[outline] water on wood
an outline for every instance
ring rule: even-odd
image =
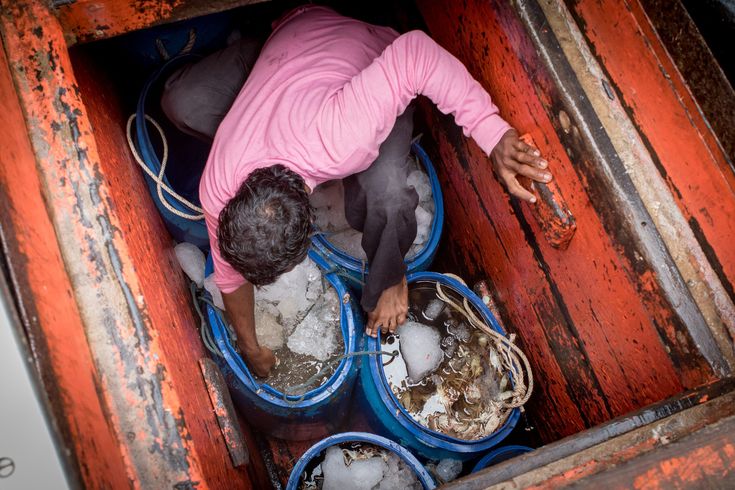
[[[409,345],[417,342],[414,328],[407,330],[402,326],[397,332],[382,339],[383,351],[398,353],[395,358],[383,355],[385,378],[397,400],[418,423],[432,430],[464,440],[475,440],[489,436],[504,422],[510,413],[510,409],[504,408],[501,400],[507,397],[512,388],[499,356],[487,334],[472,326],[463,314],[456,311],[437,297],[436,283],[427,281],[419,281],[409,286],[409,326],[416,322],[436,332],[433,338],[422,334],[420,341],[427,345]],[[418,360],[429,364],[413,370],[424,374],[420,379],[412,379],[410,365],[417,357],[413,350],[431,353],[436,346],[427,344],[436,342],[443,355],[433,364],[428,354]],[[444,294],[461,305],[461,296],[448,287],[442,287]]]

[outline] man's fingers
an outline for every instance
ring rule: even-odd
[[[521,152],[519,151],[514,154],[513,157],[517,162],[538,168],[543,169],[548,168],[548,162],[542,158],[529,153]]]
[[[552,180],[552,176],[550,172],[543,170],[538,169],[533,167],[529,165],[517,164],[515,167],[517,174],[527,177],[539,182],[548,182]]]
[[[407,314],[403,313],[398,316],[398,319],[396,328],[399,326],[404,324],[407,320]]]
[[[524,142],[522,140],[518,139],[513,146],[517,151],[525,153],[538,157],[540,156],[540,151]]]
[[[522,186],[520,184],[514,176],[506,181],[509,192],[513,195],[527,202],[536,203],[536,196]]]

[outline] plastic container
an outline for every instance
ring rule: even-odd
[[[430,267],[436,255],[444,223],[444,212],[442,190],[434,166],[427,154],[418,143],[413,143],[412,150],[424,168],[429,178],[435,207],[434,215],[428,240],[421,251],[406,261],[407,269],[407,274],[426,270]],[[319,233],[312,238],[312,246],[331,264],[340,271],[350,287],[357,291],[361,291],[369,268],[362,260],[346,253],[328,241],[327,235]]]
[[[428,472],[423,466],[406,448],[402,447],[394,442],[378,435],[360,432],[346,432],[329,437],[317,443],[306,451],[296,464],[292,471],[286,487],[287,490],[297,490],[299,487],[299,479],[311,460],[317,457],[324,451],[330,447],[337,444],[349,442],[363,442],[382,447],[391,451],[398,455],[408,466],[414,470],[417,477],[425,490],[437,488],[434,480]]]
[[[198,182],[205,163],[208,145],[180,133],[169,124],[165,117],[156,112],[157,120],[163,127],[163,138],[169,139],[178,137],[181,144],[169,144],[169,162],[163,180],[165,184],[197,206],[201,206],[198,196]],[[149,130],[151,124],[146,122],[147,106],[149,94],[160,94],[160,86],[176,68],[199,57],[192,55],[174,57],[156,70],[143,87],[137,103],[135,123],[135,145],[145,165],[157,176],[161,167],[161,161],[158,156],[159,152],[154,146]],[[189,242],[205,250],[209,248],[209,241],[205,222],[203,216],[199,219],[186,219],[172,212],[165,206],[158,195],[156,182],[148,175],[144,176],[152,198],[170,233],[178,241]],[[178,201],[163,191],[162,196],[170,206],[187,215],[193,216],[199,214],[198,211]],[[170,178],[172,172],[182,176],[188,175],[190,181],[185,184]],[[177,161],[174,152],[178,149],[184,149],[182,158]],[[192,160],[187,154],[187,150],[197,156]],[[157,105],[149,110],[156,111]]]
[[[358,395],[356,399],[356,408],[362,410],[370,427],[377,432],[412,450],[421,457],[432,460],[439,460],[447,458],[466,461],[475,457],[500,443],[514,428],[520,416],[520,409],[513,409],[507,420],[490,436],[474,441],[468,441],[452,437],[426,428],[413,419],[398,401],[392,392],[385,377],[381,358],[373,356],[364,360],[360,375]],[[477,296],[465,286],[455,279],[444,275],[432,272],[418,272],[407,276],[408,285],[422,281],[439,282],[442,286],[446,286],[468,299],[481,315],[486,324],[496,331],[506,335],[492,314]],[[380,350],[380,338],[367,337],[366,350]]]
[[[479,471],[483,469],[500,463],[533,450],[532,448],[526,446],[514,445],[510,445],[493,449],[479,460],[472,469],[472,473]]]
[[[293,440],[306,440],[324,437],[335,432],[349,412],[352,392],[356,381],[360,357],[350,357],[343,359],[327,382],[301,396],[287,396],[268,385],[260,382],[254,377],[240,355],[236,353],[228,333],[225,321],[218,309],[208,306],[207,313],[212,336],[222,356],[213,356],[223,374],[228,385],[235,405],[251,426],[263,432],[282,439]],[[355,352],[358,336],[363,333],[363,323],[359,308],[349,294],[343,282],[336,274],[330,273],[324,275],[341,299],[341,328],[345,343],[345,353]],[[309,256],[324,272],[328,267],[322,258],[310,251]],[[207,262],[206,274],[212,273],[211,256]]]

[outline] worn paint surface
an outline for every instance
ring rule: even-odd
[[[87,80],[97,113],[88,113],[75,78],[60,27],[41,1],[2,2],[0,25],[11,69],[31,137],[41,191],[71,283],[70,293],[78,305],[94,367],[98,392],[119,447],[111,456],[113,462],[117,453],[124,461],[131,486],[188,488],[231,485],[250,488],[248,473],[232,467],[196,361],[203,355],[181,273],[177,271],[169,241],[151,203],[140,199],[146,187],[127,156],[122,131],[123,118],[115,118],[114,104],[106,104],[105,93]],[[90,466],[95,458],[84,459]]]
[[[731,300],[735,302],[735,249],[732,245],[735,241],[735,173],[671,59],[653,29],[638,1],[626,1],[622,9],[618,1],[576,0],[568,3],[593,51],[604,66],[632,119],[650,147],[660,172],[714,267]]]
[[[212,406],[232,460],[233,466],[241,466],[247,464],[249,460],[249,450],[244,440],[241,428],[225,380],[215,362],[208,358],[200,358],[199,365],[206,384]]]
[[[97,370],[94,364],[70,281],[65,269],[53,227],[46,210],[43,191],[36,169],[36,161],[3,49],[0,53],[0,106],[5,128],[0,137],[0,222],[4,255],[15,291],[16,299],[43,388],[49,398],[54,425],[63,439],[63,453],[67,457],[70,479],[87,488],[126,488],[134,475],[129,472],[112,419],[106,408]]]
[[[564,121],[561,99],[514,9],[504,2],[467,1],[460,4],[426,0],[418,3],[432,36],[465,63],[472,74],[487,87],[505,118],[521,132],[529,132],[550,163],[550,168],[579,226],[566,252],[550,247],[527,207],[510,199],[491,174],[489,162],[476,145],[467,142],[449,119],[431,114],[442,182],[446,191],[447,233],[454,237],[446,252],[469,279],[487,275],[507,326],[518,334],[540,380],[530,408],[544,437],[549,441],[593,425],[711,379],[711,368],[698,356],[690,338],[662,297],[654,274],[635,259],[635,244],[619,241],[614,222],[607,221],[617,205],[602,186],[590,185],[587,174],[578,169],[595,166],[572,120]],[[598,207],[610,208],[607,215]]]
[[[483,489],[505,483],[514,488],[540,483],[566,473],[585,472],[585,468],[597,468],[586,475],[605,470],[610,465],[606,461],[622,461],[626,458],[631,459],[704,427],[732,414],[733,391],[735,380],[727,378],[684,393],[553,443],[545,445],[532,452],[495,465],[451,483],[447,488],[466,490]],[[601,463],[595,467],[597,459]]]
[[[557,182],[553,180],[548,183],[533,182],[524,178],[524,186],[532,190],[537,196],[537,202],[529,208],[543,232],[546,239],[552,247],[563,250],[567,250],[576,230],[576,221],[568,207]],[[537,147],[530,134],[523,134],[520,139],[531,146]],[[561,123],[565,131],[570,131],[570,122],[568,117],[562,119]]]
[[[265,0],[217,0],[213,1],[201,0],[76,0],[59,5],[55,12],[59,19],[67,39],[70,43],[92,41],[111,37],[135,30],[226,10],[231,8],[260,2]]]
[[[619,418],[614,425],[627,426],[628,430],[616,430],[609,424],[571,437],[458,480],[447,486],[454,490],[499,489],[551,489],[575,487],[590,488],[593,481],[606,480],[598,488],[611,488],[611,483],[619,488],[634,488],[634,484],[626,479],[619,481],[606,475],[615,473],[627,467],[638,467],[640,461],[660,459],[667,459],[671,456],[680,456],[673,447],[686,445],[692,434],[711,434],[735,415],[735,395],[732,382],[705,387],[700,393],[705,398],[682,410],[667,411],[663,404],[659,413],[648,414],[649,409]],[[699,475],[715,476],[704,463],[702,471],[689,481],[682,481],[676,488],[701,488],[706,480]],[[665,488],[663,475],[655,475],[645,482],[655,488]],[[732,454],[715,460],[715,465],[725,463],[725,468],[731,465]],[[650,473],[645,463],[642,470],[634,475],[642,480]],[[579,439],[591,439],[597,443],[591,445],[578,444]],[[674,399],[672,409],[682,400]],[[718,395],[718,391],[723,388],[729,390]],[[671,466],[672,474],[677,471],[676,466]]]
[[[566,87],[560,93],[566,101],[566,106],[589,150],[589,158],[577,159],[579,170],[584,173],[588,189],[599,195],[592,202],[603,219],[608,232],[624,245],[620,249],[636,267],[639,275],[645,271],[648,277],[648,285],[639,291],[650,301],[667,302],[674,315],[671,322],[657,322],[660,335],[670,346],[675,362],[686,365],[691,360],[690,351],[697,349],[719,375],[725,375],[735,364],[732,339],[728,331],[735,321],[735,308],[689,226],[687,219],[680,211],[665,181],[658,172],[651,155],[612,88],[611,83],[590,51],[570,13],[563,4],[527,0],[518,8],[534,38],[534,42],[558,84]],[[681,342],[679,331],[686,331],[692,342]]]

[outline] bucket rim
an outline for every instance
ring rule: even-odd
[[[387,410],[394,415],[399,424],[413,434],[422,444],[459,453],[473,453],[488,449],[500,443],[515,427],[520,417],[520,408],[513,408],[510,414],[503,424],[491,434],[483,438],[470,441],[457,438],[432,430],[422,425],[409,414],[390,389],[383,369],[381,356],[375,356],[367,360],[369,373],[379,395]],[[408,285],[423,280],[434,281],[453,289],[462,296],[468,299],[481,315],[483,320],[497,332],[505,336],[505,331],[485,304],[467,287],[455,279],[444,274],[427,271],[411,273],[407,277]],[[376,337],[368,337],[367,345],[368,349],[375,350],[380,349],[380,331]]]
[[[333,435],[321,440],[313,445],[299,458],[290,475],[286,488],[289,490],[296,490],[299,480],[308,463],[323,451],[332,446],[346,442],[364,442],[376,445],[388,450],[396,454],[407,464],[412,468],[425,490],[431,490],[436,488],[436,483],[431,475],[428,471],[410,451],[399,444],[384,437],[374,434],[363,432],[346,432]]]
[[[241,355],[237,354],[230,340],[222,315],[210,305],[206,305],[209,321],[207,326],[211,329],[217,346],[225,361],[241,383],[265,402],[284,408],[307,408],[322,404],[347,381],[355,361],[355,357],[348,357],[341,360],[334,372],[325,383],[301,395],[286,395],[267,384],[258,382],[254,377]],[[340,277],[330,270],[329,264],[318,254],[310,250],[308,255],[322,271],[326,279],[335,289],[340,300],[340,321],[344,342],[344,354],[352,352],[356,349],[357,331],[354,313],[354,304],[349,291]],[[207,260],[206,273],[211,273],[213,269],[211,253]]]
[[[508,458],[504,458],[501,462],[516,456],[533,451],[534,449],[530,447],[521,445],[508,445],[506,446],[498,447],[493,449],[486,454],[479,460],[477,462],[470,473],[474,473],[488,467],[491,461],[496,458],[505,456],[508,453],[516,453]]]
[[[405,262],[409,273],[418,270],[426,264],[430,262],[441,238],[444,221],[444,211],[443,196],[437,173],[433,163],[424,149],[418,142],[413,142],[410,150],[415,154],[419,162],[424,168],[429,178],[435,208],[428,240],[420,251]],[[324,252],[331,262],[347,271],[357,274],[366,275],[369,270],[369,265],[348,254],[331,243],[323,232],[317,232],[312,239],[317,249]]]

